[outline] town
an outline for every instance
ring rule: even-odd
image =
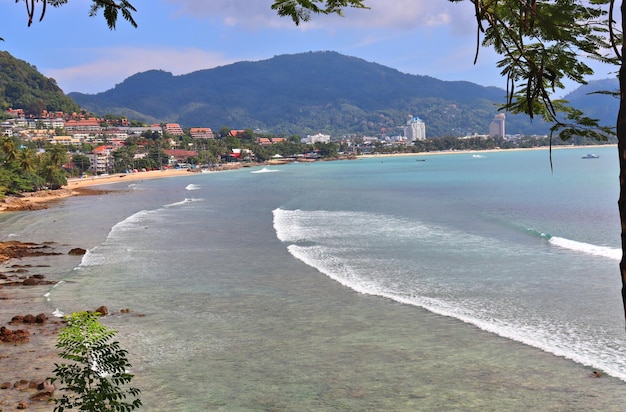
[[[0,124],[0,134],[3,138],[2,150],[5,160],[20,163],[13,165],[14,172],[33,172],[36,166],[55,169],[37,156],[46,153],[63,172],[64,176],[77,177],[115,173],[129,173],[170,168],[182,168],[196,170],[215,168],[230,163],[285,163],[293,161],[313,161],[323,159],[343,159],[365,154],[412,153],[452,150],[480,150],[500,148],[534,147],[562,143],[550,140],[548,136],[531,136],[507,135],[505,131],[505,114],[495,114],[487,135],[453,136],[426,139],[426,123],[417,116],[410,116],[406,124],[389,133],[384,130],[377,136],[332,136],[321,133],[305,136],[276,136],[261,130],[222,128],[216,132],[207,127],[192,127],[184,130],[178,123],[147,124],[118,116],[108,115],[101,117],[83,112],[70,114],[59,112],[42,111],[40,116],[27,115],[22,109],[7,109]],[[49,170],[42,182],[3,189],[5,194],[63,186],[64,177]],[[565,143],[586,144],[578,141]]]

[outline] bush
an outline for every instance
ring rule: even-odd
[[[68,324],[60,332],[56,346],[61,349],[59,357],[72,363],[55,364],[54,377],[51,382],[59,381],[63,386],[59,389],[66,392],[63,396],[55,400],[55,412],[62,412],[68,409],[76,409],[82,411],[104,412],[115,411],[131,411],[140,407],[142,403],[137,397],[140,393],[139,389],[126,387],[134,376],[126,372],[130,365],[126,356],[127,352],[119,347],[119,342],[111,341],[116,332],[99,323],[99,313],[79,312],[67,317]],[[131,402],[126,402],[127,395],[134,398]]]

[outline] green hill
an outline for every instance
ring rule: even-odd
[[[619,107],[619,98],[605,93],[608,92],[619,92],[619,83],[617,78],[610,79],[596,80],[591,81],[565,96],[564,99],[569,101],[572,106],[582,111],[589,117],[599,119],[601,125],[614,127],[616,124]]]
[[[22,108],[28,114],[40,115],[42,110],[55,111],[62,111],[68,113],[76,112],[80,110],[79,106],[58,87],[54,79],[46,78],[33,66],[24,61],[15,58],[7,52],[0,51],[0,109],[5,110],[9,108]]]
[[[256,62],[242,62],[178,76],[162,71],[153,70],[131,76],[110,90],[93,95],[70,93],[71,97],[86,110],[102,114],[111,113],[150,122],[178,122],[184,127],[206,126],[218,130],[224,126],[234,129],[246,128],[259,129],[283,135],[326,133],[334,135],[353,134],[398,134],[397,127],[404,125],[410,116],[418,116],[426,122],[428,137],[476,133],[485,134],[497,108],[505,100],[505,90],[493,87],[484,87],[465,81],[442,81],[431,77],[406,74],[385,66],[334,52],[310,52],[292,55],[283,55]],[[524,116],[507,115],[507,129],[508,133],[545,134],[549,128],[539,120],[531,122]]]

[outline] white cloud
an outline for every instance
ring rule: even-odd
[[[184,74],[199,70],[212,68],[235,62],[220,54],[192,48],[168,48],[149,49],[127,48],[107,48],[95,50],[89,50],[88,55],[94,58],[86,57],[84,63],[73,67],[41,69],[46,76],[54,78],[63,91],[67,93],[77,91],[85,93],[96,93],[110,89],[131,75],[148,70],[157,69],[168,71],[176,75]]]
[[[413,30],[417,28],[426,29],[446,25],[450,27],[451,32],[466,35],[468,30],[475,30],[474,10],[469,2],[452,3],[446,0],[365,0],[365,4],[371,9],[367,10],[349,8],[344,11],[345,17],[333,16],[314,16],[311,22],[301,25],[299,29],[323,28],[331,29],[338,24],[347,28],[385,28],[399,30]],[[215,0],[211,1],[187,0],[165,0],[176,9],[174,17],[184,15],[204,19],[216,19],[229,26],[236,25],[246,29],[252,29],[260,27],[295,27],[289,18],[279,18],[271,8],[273,0]]]

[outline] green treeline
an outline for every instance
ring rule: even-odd
[[[58,145],[48,145],[40,150],[35,144],[24,142],[16,138],[4,137],[0,141],[0,196],[30,192],[45,189],[58,189],[67,184],[66,176],[63,167],[67,160],[66,148]]]
[[[44,110],[51,112],[60,111],[67,113],[79,112],[81,108],[58,87],[55,80],[44,76],[38,72],[37,68],[21,60],[14,58],[7,52],[0,51],[0,109],[5,110],[9,108],[18,109],[23,109],[27,116],[31,115],[39,117]]]

